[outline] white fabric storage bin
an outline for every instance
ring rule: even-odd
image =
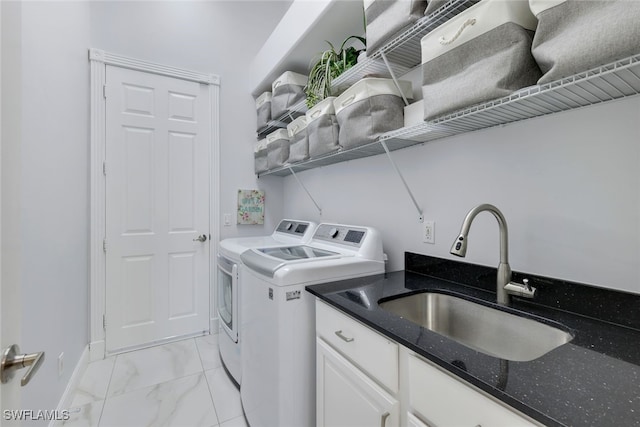
[[[544,74],[537,83],[542,84],[572,75],[640,53],[640,1],[604,0],[577,1],[573,0],[529,0],[531,9],[538,19],[539,23],[533,40],[532,53]]]
[[[402,94],[408,99],[413,99],[411,82],[405,81],[398,82],[402,89],[401,93],[392,79],[378,78],[364,78],[354,84],[341,95],[334,100],[334,106],[339,127],[339,143],[345,150],[376,141],[383,133],[403,127],[404,121],[403,115],[405,103],[402,98]]]
[[[537,23],[535,16],[531,13],[527,0],[483,0],[436,28],[421,39],[422,56],[422,87],[425,111],[424,119],[428,120],[466,107],[508,95],[514,91],[535,84],[540,77],[541,73],[531,53],[531,44]]]
[[[294,120],[287,126],[287,130],[290,142],[289,157],[288,162],[291,163],[307,160],[309,157],[309,142],[306,129],[307,125],[306,116],[300,116]]]
[[[259,174],[268,170],[267,149],[267,144],[266,139],[262,139],[256,143],[254,150],[254,165],[255,173]]]
[[[311,158],[315,158],[319,156],[337,151],[341,149],[338,139],[339,135],[339,129],[333,102],[337,97],[328,97],[317,104],[306,113],[307,128],[306,128],[309,144],[309,154]]]
[[[419,100],[409,105],[404,107],[404,127],[408,127],[416,125],[424,122],[423,118],[424,114],[424,109],[423,100]]]
[[[272,84],[271,117],[276,119],[287,113],[289,108],[297,104],[305,99],[304,87],[306,86],[308,80],[307,76],[289,71],[287,71],[277,78]]]
[[[255,129],[260,129],[266,126],[271,119],[271,106],[272,92],[264,92],[256,99],[257,121],[257,128]]]
[[[267,145],[267,163],[268,169],[274,169],[282,166],[288,162],[289,154],[289,149],[290,143],[288,133],[286,129],[279,129],[267,135],[266,139]]]
[[[409,27],[419,19],[424,16],[424,12],[428,2],[415,0],[364,0],[366,27],[367,55],[371,55],[401,32]]]

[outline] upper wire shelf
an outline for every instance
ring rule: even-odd
[[[409,28],[397,36],[371,55],[348,70],[332,81],[332,87],[340,90],[352,85],[367,75],[376,75],[388,77],[392,74],[382,59],[383,53],[389,61],[391,70],[396,75],[403,75],[421,63],[421,41],[422,37],[453,17],[479,2],[481,0],[451,0],[429,15],[422,18]]]
[[[541,116],[597,104],[640,94],[640,54],[624,59],[546,84],[533,86],[518,91],[508,96],[466,108],[430,121],[385,133],[375,142],[351,149],[330,154],[322,157],[288,165],[262,173],[260,176],[268,175],[285,176],[291,174],[291,168],[297,172],[345,161],[381,154],[385,152],[380,141],[385,141],[390,151],[396,150],[446,137]]]
[[[307,109],[306,103],[305,99],[297,104],[289,108],[288,111],[276,119],[268,122],[267,125],[262,127],[256,131],[257,133],[258,139],[262,139],[272,132],[278,129],[284,128],[292,121],[296,118],[306,113]]]

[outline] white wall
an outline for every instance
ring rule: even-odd
[[[225,212],[232,215],[232,227],[221,227],[221,238],[237,235],[268,234],[282,217],[282,180],[270,178],[257,180],[253,170],[253,144],[256,140],[255,107],[248,81],[249,64],[291,2],[285,1],[137,2],[111,2],[93,2],[91,8],[91,46],[111,52],[197,71],[214,73],[221,76],[220,107],[220,156],[221,160],[220,177],[221,186],[220,220]],[[266,201],[265,226],[235,226],[237,189],[265,189]]]
[[[22,407],[26,409],[55,409],[71,375],[73,369],[87,343],[88,235],[88,66],[86,50],[89,36],[89,3],[76,2],[64,3],[11,3],[11,16],[3,15],[3,19],[12,19],[10,32],[3,28],[3,46],[6,41],[16,45],[10,64],[3,60],[3,123],[11,117],[11,138],[3,138],[3,219],[10,219],[11,223],[3,222],[3,261],[7,260],[7,250],[17,262],[9,267],[20,284],[21,299],[4,299],[3,304],[17,304],[22,315],[20,346],[24,352],[46,351],[45,363],[28,386],[22,389]],[[59,378],[56,358],[62,351],[65,356],[65,369]]]
[[[503,211],[509,226],[511,267],[515,270],[640,293],[640,155],[640,97],[632,98],[453,137],[391,153],[425,212],[425,219],[436,221],[435,244],[423,244],[417,212],[385,156],[370,157],[307,171],[298,175],[323,208],[322,219],[292,177],[285,178],[284,194],[285,216],[310,218],[316,220],[370,225],[379,228],[384,237],[384,247],[390,258],[389,271],[404,269],[403,252],[407,251],[460,260],[448,253],[458,233],[463,219],[472,207],[482,203],[492,203]],[[495,266],[498,262],[498,226],[491,214],[484,213],[478,216],[471,228],[467,262]]]

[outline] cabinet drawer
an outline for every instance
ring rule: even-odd
[[[461,426],[522,427],[532,427],[537,425],[515,412],[509,409],[478,391],[474,390],[471,385],[454,378],[413,354],[410,354],[408,363],[409,393],[409,400],[412,411],[432,427]]]
[[[316,325],[317,335],[350,360],[360,368],[395,394],[398,390],[398,344],[388,339],[364,325],[320,301],[316,301]]]

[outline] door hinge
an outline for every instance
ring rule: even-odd
[[[103,320],[102,318],[103,322],[103,330],[107,331],[106,330],[106,324],[107,326],[106,319],[106,315],[104,315],[102,316]]]
[[[106,85],[103,85],[103,98],[105,98],[106,100],[107,96]]]
[[[106,254],[107,250],[107,243],[106,239],[103,239],[103,250]]]
[[[106,161],[103,161],[103,175],[106,176]]]

